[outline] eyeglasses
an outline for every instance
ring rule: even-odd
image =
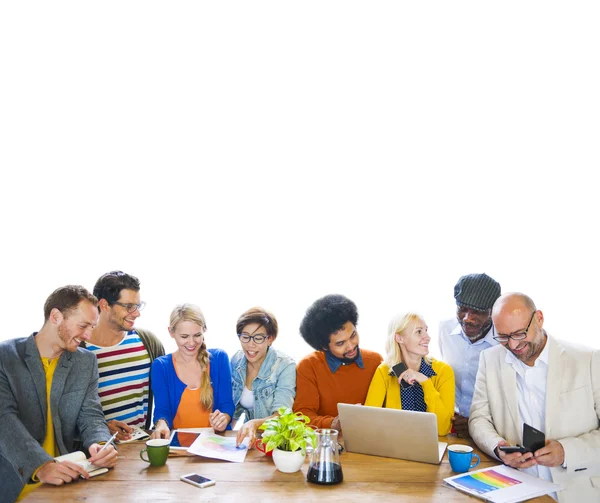
[[[140,311],[143,310],[146,304],[145,302],[141,302],[140,304],[135,304],[131,303],[127,304],[119,302],[114,302],[114,304],[118,305],[125,308],[129,313],[132,313],[136,311]]]
[[[535,315],[537,311],[534,311],[528,324],[525,330],[511,335],[505,335],[501,334],[493,337],[496,341],[503,343],[507,342],[511,339],[516,340],[522,340],[526,338],[530,327]]]
[[[237,334],[239,339],[242,343],[249,343],[251,339],[252,340],[257,344],[261,344],[265,342],[265,340],[270,336],[261,334],[250,336],[252,335],[244,334]]]

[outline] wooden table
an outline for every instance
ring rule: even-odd
[[[151,467],[139,458],[139,452],[145,445],[142,441],[119,446],[119,462],[114,470],[87,481],[81,481],[60,487],[43,486],[31,493],[24,501],[114,503],[138,501],[217,501],[264,502],[285,500],[307,502],[314,500],[377,503],[389,501],[400,502],[454,502],[481,501],[445,485],[443,479],[452,475],[446,452],[440,466],[344,452],[340,457],[345,481],[336,486],[320,486],[306,482],[308,457],[301,471],[293,474],[280,473],[275,467],[271,458],[254,449],[249,452],[244,463],[233,463],[186,455],[170,456],[164,467]],[[180,481],[179,476],[193,472],[217,480],[216,486],[201,489]],[[499,464],[476,449],[482,460],[479,469]],[[439,439],[451,443],[469,443],[450,435]],[[554,503],[552,498],[545,496],[530,501]]]

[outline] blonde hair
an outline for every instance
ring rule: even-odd
[[[400,345],[396,340],[396,334],[401,335],[411,324],[423,319],[419,314],[411,312],[396,315],[391,321],[388,327],[388,335],[386,343],[386,353],[385,362],[390,369],[395,365],[403,361]],[[426,362],[431,364],[431,358],[426,357]]]
[[[203,314],[198,306],[191,304],[182,304],[177,306],[171,311],[169,329],[172,334],[175,330],[177,324],[183,321],[189,321],[197,324],[201,327],[203,334],[206,330],[206,322]],[[205,340],[204,340],[197,355],[197,359],[200,364],[202,370],[201,389],[201,402],[205,410],[212,411],[213,401],[213,390],[211,384],[209,372],[209,353],[208,353]]]

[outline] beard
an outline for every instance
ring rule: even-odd
[[[68,328],[61,324],[58,328],[58,334],[60,339],[63,343],[66,350],[72,352],[77,350],[77,348],[73,349],[69,349],[74,338],[73,333]]]
[[[535,339],[529,342],[527,342],[526,351],[520,354],[517,354],[514,352],[507,346],[507,348],[516,358],[525,363],[529,362],[533,357],[537,358],[542,351],[545,345],[546,339],[542,330],[540,333],[537,333]]]
[[[465,335],[468,339],[473,340],[477,340],[481,338],[488,332],[492,325],[492,320],[490,317],[484,324],[480,325],[472,324],[459,320],[459,323]],[[476,329],[480,327],[475,335],[467,335],[467,329],[472,330]]]
[[[349,364],[353,363],[358,359],[359,355],[360,354],[358,344],[355,348],[356,352],[356,354],[354,357],[350,358],[345,357],[341,358],[340,361],[345,364]]]
[[[120,321],[117,317],[113,317],[111,320],[111,324],[117,329],[120,331],[128,332],[135,329],[135,327],[127,327],[124,325],[125,321],[124,322],[125,318],[120,319]]]

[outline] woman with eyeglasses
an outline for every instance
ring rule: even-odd
[[[203,314],[197,306],[190,304],[183,304],[175,307],[170,316],[169,334],[174,340],[178,348],[174,353],[157,358],[152,364],[151,373],[151,386],[154,394],[155,406],[154,414],[155,426],[152,438],[169,438],[172,429],[204,427],[211,427],[218,432],[224,431],[230,423],[235,407],[232,399],[231,376],[228,355],[221,349],[207,349],[205,338],[206,324]]]
[[[389,326],[385,360],[377,369],[371,382],[365,403],[366,406],[382,407],[434,413],[437,417],[438,433],[442,437],[451,431],[451,419],[454,413],[455,395],[455,386],[454,373],[450,365],[428,356],[430,339],[426,322],[416,313],[407,313],[394,317]]]
[[[247,420],[238,432],[237,439],[238,446],[248,436],[251,446],[255,443],[257,428],[266,420],[277,415],[277,410],[283,406],[292,408],[296,389],[296,365],[293,359],[271,347],[278,334],[278,324],[274,315],[258,306],[242,314],[237,321],[236,330],[242,348],[231,358],[231,370],[235,408],[234,419],[238,420],[244,411]]]

